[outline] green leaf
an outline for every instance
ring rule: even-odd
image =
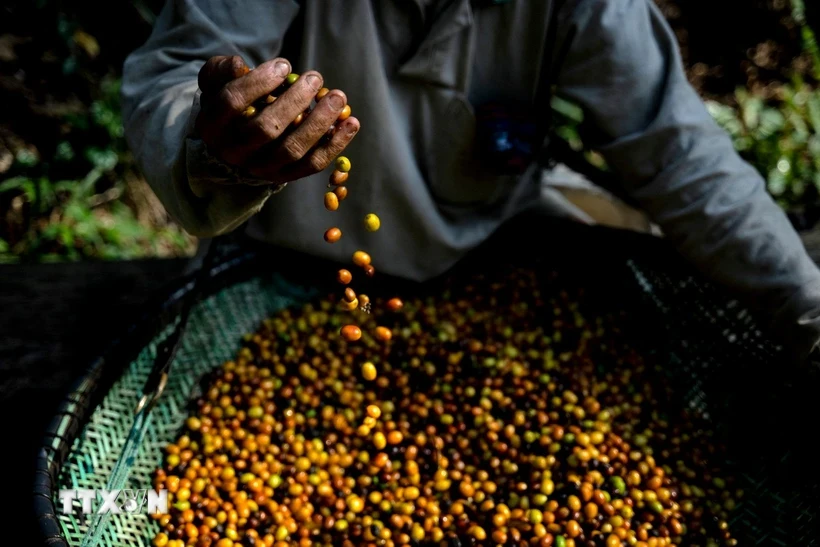
[[[772,169],[769,173],[768,180],[768,191],[774,196],[780,196],[786,191],[786,178],[781,172],[776,169]]]
[[[754,139],[752,137],[744,136],[739,138],[735,139],[734,144],[737,151],[742,152],[752,149],[755,143]]]
[[[100,85],[102,91],[107,100],[117,104],[119,103],[121,87],[121,79],[108,77],[103,79]]]
[[[584,119],[583,109],[579,106],[571,102],[554,95],[551,101],[551,106],[554,111],[578,124],[582,123]]]
[[[16,161],[20,166],[25,167],[32,167],[36,165],[39,161],[37,154],[26,148],[22,148],[17,152],[16,157]]]
[[[4,239],[0,238],[0,253],[5,253],[9,252],[9,245]]]
[[[63,193],[74,194],[75,192],[81,184],[81,181],[71,180],[62,180],[53,184],[53,188],[55,192],[60,193],[65,192]]]
[[[37,182],[38,195],[39,199],[38,207],[41,214],[47,213],[49,209],[55,205],[57,200],[50,182],[47,177],[40,177]]]
[[[555,131],[557,136],[566,141],[573,150],[578,151],[583,148],[583,143],[576,128],[571,126],[560,126],[562,127],[557,127]]]
[[[809,139],[807,145],[808,150],[808,154],[811,159],[815,169],[820,170],[820,134],[813,134]]]
[[[715,121],[720,126],[734,138],[738,137],[744,133],[744,128],[737,114],[736,110],[726,105],[721,104],[714,101],[706,101],[707,110]]]
[[[75,156],[73,148],[68,141],[61,141],[57,146],[55,152],[54,159],[61,161],[71,161]]]
[[[96,125],[100,126],[106,129],[112,139],[115,140],[123,135],[123,128],[118,106],[116,110],[103,102],[99,101],[95,101],[90,108],[92,119]]]
[[[606,161],[603,156],[599,153],[594,151],[588,151],[586,154],[586,158],[589,163],[594,166],[600,169],[605,171],[609,171],[609,167]]]
[[[820,133],[820,94],[816,91],[809,97],[807,105],[808,115],[814,133]]]
[[[792,127],[792,131],[791,135],[792,139],[802,143],[806,143],[810,134],[809,126],[805,118],[801,115],[795,112],[791,112],[787,117]]]
[[[65,206],[64,217],[77,222],[85,222],[89,220],[92,215],[91,209],[76,201],[71,201]]]
[[[83,180],[78,183],[76,187],[72,191],[72,196],[77,199],[84,199],[89,197],[95,193],[95,187],[96,183],[103,175],[105,171],[101,167],[96,167],[87,174]]]
[[[14,190],[18,190],[22,191],[28,202],[33,204],[37,199],[37,193],[34,181],[26,177],[14,177],[0,183],[0,193]]]
[[[54,223],[48,225],[43,229],[41,233],[41,237],[48,240],[55,241],[59,238],[60,224]]]
[[[110,149],[103,149],[95,147],[91,147],[85,150],[86,158],[96,167],[104,171],[110,171],[118,164],[118,158],[117,153]]]
[[[59,225],[57,234],[59,242],[68,249],[72,248],[74,244],[74,235],[72,231],[69,226],[63,225]]]
[[[0,193],[18,189],[22,188],[26,183],[32,183],[31,179],[24,177],[13,177],[1,182],[0,183]]]
[[[786,119],[781,112],[773,108],[765,108],[760,112],[759,125],[759,134],[761,138],[768,138],[785,129]]]
[[[744,125],[750,130],[754,130],[759,125],[760,114],[763,109],[763,101],[756,97],[750,97],[741,104],[741,114]]]

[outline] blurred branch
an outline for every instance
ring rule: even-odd
[[[119,186],[115,186],[102,193],[91,196],[88,200],[88,205],[91,209],[107,203],[117,200],[123,195],[123,189]]]

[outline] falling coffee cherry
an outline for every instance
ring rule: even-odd
[[[338,228],[334,227],[329,229],[325,232],[324,237],[325,241],[329,243],[334,243],[339,241],[342,235],[342,231]]]

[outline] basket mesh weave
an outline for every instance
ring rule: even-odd
[[[782,349],[767,339],[748,310],[713,286],[696,277],[670,273],[646,261],[632,260],[628,262],[636,280],[662,317],[662,331],[654,343],[662,340],[663,361],[668,372],[674,378],[681,401],[710,420],[720,436],[730,444],[732,460],[725,465],[744,491],[742,500],[731,514],[730,527],[744,545],[818,545],[820,536],[817,517],[820,504],[815,462],[810,457],[817,450],[811,446],[820,418],[814,399],[818,385],[814,377],[800,372],[784,356]]]
[[[626,280],[619,304],[639,310],[645,334],[640,341],[678,385],[679,402],[707,416],[733,448],[728,466],[745,493],[731,518],[732,531],[742,545],[818,545],[818,481],[814,473],[812,428],[820,422],[817,405],[812,403],[814,385],[794,380],[779,351],[756,326],[752,316],[737,303],[698,278],[683,275],[674,267],[662,268],[656,258],[621,260]],[[299,285],[278,275],[265,274],[233,284],[200,303],[194,310],[165,391],[152,415],[145,440],[130,474],[129,488],[150,488],[152,473],[161,461],[164,446],[174,439],[188,412],[188,403],[197,396],[200,376],[234,356],[243,335],[254,330],[265,317],[285,307],[301,305],[317,295],[302,278]],[[60,471],[57,488],[104,488],[133,420],[133,411],[153,362],[157,339],[142,350],[95,410],[74,443]],[[159,526],[144,514],[118,514],[103,535],[103,545],[148,545]],[[80,545],[89,523],[78,511],[73,515],[58,514],[63,534],[70,545]]]
[[[162,460],[165,446],[174,439],[188,412],[188,403],[198,395],[200,377],[234,356],[243,335],[255,329],[264,318],[280,309],[301,304],[309,300],[312,293],[276,278],[269,284],[258,278],[234,285],[201,302],[193,311],[164,393],[151,415],[144,442],[130,471],[129,488],[150,488],[153,473]],[[133,421],[133,412],[152,366],[157,344],[166,333],[144,349],[106,396],[101,405],[95,410],[82,433],[76,440],[60,474],[59,483],[61,489],[89,488],[103,490],[122,449]],[[109,520],[109,525],[103,534],[101,544],[108,546],[148,546],[160,528],[147,514],[121,513]],[[63,532],[70,545],[80,545],[88,527],[89,520],[80,513],[81,501],[75,500],[75,514],[59,514]]]

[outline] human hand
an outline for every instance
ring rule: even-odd
[[[324,170],[346,148],[361,126],[354,116],[339,121],[347,102],[345,94],[340,91],[323,89],[323,78],[317,71],[303,73],[292,85],[286,85],[291,68],[290,63],[278,57],[251,70],[239,56],[217,56],[208,60],[200,71],[198,79],[202,108],[196,120],[196,129],[212,155],[221,161],[235,167],[264,184],[281,185]],[[315,99],[318,103],[311,111],[310,106]]]

